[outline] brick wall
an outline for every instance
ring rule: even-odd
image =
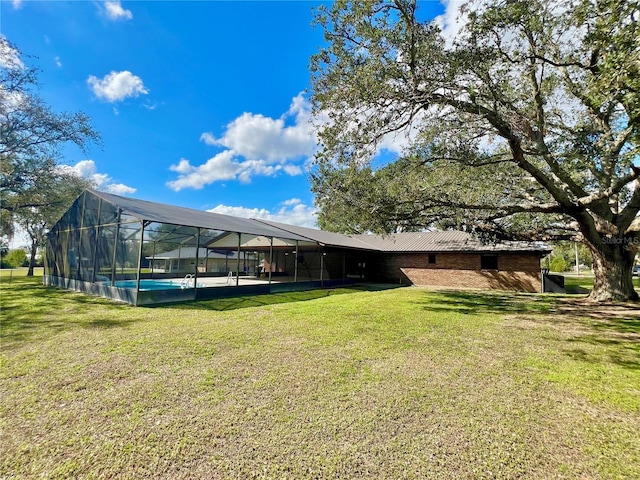
[[[395,283],[462,288],[479,288],[539,292],[541,288],[540,269],[540,258],[538,254],[532,253],[498,253],[498,270],[481,270],[481,253],[436,253],[435,264],[428,263],[429,254],[389,254],[381,257],[379,263],[379,274],[381,279]]]

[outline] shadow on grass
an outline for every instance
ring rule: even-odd
[[[594,320],[594,328],[605,329],[613,329],[623,332],[633,332],[640,333],[640,303],[606,303],[600,304],[584,298],[572,298],[565,295],[533,294],[518,293],[514,292],[468,291],[441,290],[425,292],[423,300],[419,302],[425,310],[437,312],[455,311],[464,314],[479,314],[484,313],[507,314],[517,313],[524,314],[540,313],[558,316],[587,318]]]
[[[11,341],[19,342],[40,335],[65,331],[75,328],[103,328],[125,327],[132,323],[149,318],[148,310],[152,308],[169,308],[175,310],[203,310],[224,311],[286,303],[307,301],[330,296],[361,291],[378,291],[398,287],[394,285],[382,285],[366,284],[339,288],[286,292],[273,294],[224,298],[135,308],[125,304],[86,294],[52,287],[44,287],[41,283],[41,277],[26,278],[19,277],[13,279],[11,284],[3,281],[0,292],[0,336],[6,341],[5,346]]]
[[[600,363],[603,354],[612,362],[623,367],[640,371],[640,318],[637,314],[633,317],[618,317],[610,316],[597,319],[591,318],[588,323],[589,330],[583,334],[572,337],[568,341],[577,345],[586,344],[596,347],[596,352],[604,352],[599,355],[578,349],[574,350],[573,355],[579,350],[581,360],[593,363]],[[572,355],[572,351],[568,350],[567,354]]]
[[[520,313],[547,313],[553,310],[554,304],[554,297],[550,297],[531,294],[523,294],[512,292],[497,292],[455,291],[439,290],[427,292],[419,303],[424,310],[442,313],[453,312],[470,315],[492,313],[497,314]]]
[[[46,332],[59,332],[71,329],[79,326],[83,328],[103,328],[122,327],[136,320],[113,314],[114,310],[126,310],[131,308],[127,305],[114,303],[104,299],[80,293],[41,285],[41,277],[28,278],[14,278],[11,284],[3,283],[0,291],[1,301],[1,322],[0,333],[3,340],[21,341]],[[100,306],[108,307],[109,316],[100,311]]]
[[[565,289],[567,294],[583,295],[587,295],[591,293],[591,288],[586,288],[582,286],[573,284],[565,284]]]
[[[353,286],[322,289],[295,291],[267,294],[255,295],[248,295],[224,298],[176,303],[170,303],[154,305],[142,308],[167,308],[183,310],[202,310],[225,311],[254,307],[262,307],[272,305],[288,303],[308,301],[331,296],[359,292],[368,292],[381,291],[400,287],[398,285],[382,284],[359,284]]]
[[[516,326],[522,321],[522,329],[532,324],[548,327],[560,332],[562,344],[558,348],[575,360],[596,364],[608,361],[626,368],[640,369],[640,303],[599,304],[583,298],[563,296],[499,292],[435,291],[426,293],[420,303],[425,310],[442,313],[447,311],[470,315],[483,314],[508,315]]]

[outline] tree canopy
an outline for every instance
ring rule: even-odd
[[[3,235],[11,234],[16,213],[23,211],[25,215],[40,207],[47,209],[56,208],[53,204],[61,198],[55,190],[64,182],[68,182],[72,174],[69,170],[61,169],[58,163],[63,145],[73,142],[85,152],[88,145],[99,141],[99,135],[91,126],[89,117],[83,113],[54,112],[37,94],[37,69],[23,65],[21,52],[5,38],[0,36],[0,166],[1,226]]]
[[[631,281],[633,258],[640,245],[640,167],[640,5],[634,0],[516,0],[470,1],[461,8],[462,26],[456,35],[445,37],[439,25],[420,16],[419,1],[341,1],[318,10],[316,21],[324,28],[327,46],[312,58],[314,110],[323,121],[320,134],[320,148],[311,177],[323,227],[346,231],[378,231],[413,230],[431,227],[458,228],[500,238],[580,239],[593,253],[596,282],[592,297],[601,300],[638,298]],[[406,145],[400,156],[376,155],[390,134],[398,136]]]

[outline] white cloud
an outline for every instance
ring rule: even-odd
[[[195,170],[195,168],[191,166],[188,160],[183,158],[182,158],[178,164],[176,165],[172,165],[170,166],[170,170],[177,172],[181,174],[188,174]]]
[[[316,136],[310,121],[310,103],[300,94],[293,99],[288,111],[278,119],[267,117],[260,114],[244,113],[227,125],[224,135],[218,139],[208,132],[201,134],[201,140],[210,145],[221,146],[234,151],[239,155],[249,159],[263,159],[270,162],[278,162],[297,157],[309,156],[314,153],[317,142]],[[294,118],[293,125],[286,125],[285,121],[289,118]]]
[[[293,176],[301,175],[303,172],[300,166],[291,164],[283,165],[283,169],[288,175]]]
[[[54,57],[54,61],[57,67],[61,68],[63,65],[61,61],[59,56],[55,56],[57,57]]]
[[[273,165],[261,160],[250,160],[240,161],[236,159],[233,151],[226,150],[211,158],[202,165],[194,166],[186,159],[182,158],[178,164],[169,166],[170,170],[179,173],[178,179],[166,183],[170,188],[176,191],[186,188],[201,189],[206,185],[219,181],[228,180],[237,180],[243,183],[249,183],[254,175],[273,176],[281,171],[285,171],[286,167],[279,164]],[[298,174],[289,168],[288,174]]]
[[[101,79],[91,75],[88,77],[87,82],[96,96],[109,102],[121,101],[129,97],[136,97],[142,94],[147,94],[148,90],[145,87],[141,78],[126,70],[119,72],[112,71]]]
[[[131,194],[136,192],[136,188],[131,187],[120,183],[114,183],[112,178],[108,174],[98,173],[94,160],[83,160],[72,166],[61,166],[61,168],[74,173],[92,182],[97,190],[99,190],[114,194],[123,195]]]
[[[176,191],[186,188],[202,189],[206,185],[219,181],[232,180],[248,183],[255,176],[272,176],[284,173],[291,176],[302,175],[303,165],[309,161],[317,151],[317,129],[327,122],[330,116],[322,113],[315,115],[312,123],[311,105],[302,93],[293,98],[289,108],[280,118],[273,118],[258,114],[245,112],[227,125],[223,135],[218,138],[210,132],[201,133],[200,140],[209,146],[222,147],[222,151],[200,165],[192,165],[187,159],[181,159],[177,165],[171,165],[169,169],[179,174],[177,179],[167,182],[168,186]],[[412,141],[416,134],[415,130],[407,129],[406,131],[386,136],[378,147],[378,151],[387,150],[398,153]]]
[[[12,2],[13,8],[17,10],[21,8],[22,4],[22,0],[12,0]]]
[[[133,188],[121,183],[111,183],[102,190],[108,193],[119,195],[126,195],[135,193],[137,189]]]
[[[125,10],[121,5],[120,0],[116,1],[106,1],[104,4],[104,11],[107,17],[111,20],[130,20],[134,17],[130,10]]]
[[[434,21],[441,29],[444,38],[449,46],[452,44],[453,40],[459,33],[462,28],[467,22],[467,15],[460,12],[460,7],[470,1],[466,0],[443,0],[442,2],[445,7],[445,12],[441,15],[436,17]]]
[[[305,205],[298,199],[294,198],[285,201],[281,203],[278,209],[274,212],[264,209],[250,208],[219,205],[208,211],[223,214],[246,218],[251,218],[262,219],[294,225],[312,228],[317,228],[317,210],[312,206]]]
[[[201,135],[200,140],[202,141],[206,144],[210,146],[214,146],[217,145],[217,141],[214,136],[210,133],[209,132],[205,132]]]
[[[154,110],[158,107],[158,103],[156,102],[152,102],[146,101],[142,106],[148,110],[152,111]]]
[[[254,176],[272,176],[282,173],[293,176],[302,174],[302,167],[298,164],[313,155],[317,147],[317,139],[313,127],[309,121],[311,113],[310,103],[300,94],[294,98],[288,110],[280,118],[274,119],[260,114],[244,113],[228,124],[223,135],[219,139],[209,132],[204,132],[199,139],[208,145],[222,147],[222,151],[200,165],[192,165],[187,159],[181,159],[177,165],[171,165],[170,170],[179,173],[178,179],[166,183],[169,187],[177,191],[186,188],[200,189],[209,184],[225,180],[236,180],[248,184]]]

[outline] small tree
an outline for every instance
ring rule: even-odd
[[[29,190],[31,194],[28,198],[33,206],[21,208],[15,212],[15,221],[22,227],[29,237],[30,241],[30,258],[27,276],[33,276],[38,249],[44,247],[47,232],[63,214],[84,189],[91,187],[91,183],[69,171],[59,170],[48,179],[45,189],[42,184],[38,189]]]

